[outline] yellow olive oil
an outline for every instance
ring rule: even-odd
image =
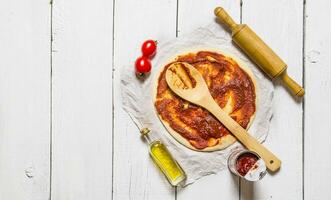
[[[164,173],[171,185],[175,186],[185,179],[185,177],[186,177],[184,172],[179,165],[173,158],[170,153],[167,149],[165,145],[159,141],[153,141],[150,145],[150,154],[154,161],[163,173]]]
[[[151,142],[148,136],[149,130],[147,131],[143,129],[141,132],[149,143],[149,152],[153,160],[166,177],[170,184],[174,186],[176,186],[186,178],[185,172],[182,169],[172,156],[166,147],[161,141],[157,140],[155,140]]]

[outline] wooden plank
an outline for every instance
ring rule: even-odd
[[[115,69],[114,84],[115,89],[114,102],[115,107],[114,112],[115,119],[114,126],[114,182],[113,186],[114,196],[113,200],[138,199],[154,199],[163,200],[175,199],[175,190],[169,185],[164,177],[152,163],[152,160],[149,158],[147,145],[140,138],[138,129],[134,126],[127,114],[121,109],[120,79],[121,67],[130,64],[134,67],[134,62],[137,57],[141,55],[140,48],[143,41],[147,39],[153,39],[164,42],[175,37],[176,33],[176,0],[163,1],[145,0],[135,1],[137,0],[127,0],[123,1],[116,1],[115,6],[115,19],[114,62]]]
[[[0,139],[0,199],[8,200],[13,199],[28,199],[41,200],[48,199],[50,186],[49,182],[50,176],[49,172],[50,168],[49,156],[50,148],[50,20],[50,6],[48,1],[40,0],[15,0],[11,1],[2,1],[0,8],[0,52],[1,56],[0,63]]]
[[[305,108],[305,132],[304,136],[305,146],[305,171],[304,169],[305,178],[304,199],[314,199],[316,200],[329,199],[331,195],[330,184],[331,186],[331,176],[329,172],[331,163],[331,159],[329,147],[329,141],[331,140],[330,131],[330,115],[331,109],[330,105],[331,93],[330,89],[331,83],[331,68],[330,70],[331,55],[330,51],[331,47],[331,42],[330,37],[331,33],[331,29],[325,24],[329,18],[329,10],[331,6],[331,2],[326,0],[318,0],[313,2],[307,0],[306,8],[305,63],[305,83],[306,87]]]
[[[303,190],[302,185],[302,172],[303,168],[302,163],[302,103],[294,99],[279,83],[275,83],[275,91],[273,105],[274,116],[273,116],[268,138],[265,144],[282,160],[282,166],[280,171],[273,175],[269,175],[259,182],[255,183],[242,182],[242,188],[241,199],[302,199],[302,194]],[[289,66],[288,71],[289,75],[300,83],[302,79],[302,73],[303,23],[303,4],[301,0],[288,1],[284,0],[261,1],[257,0],[243,1],[242,12],[242,17],[243,23],[249,24],[265,41],[268,44],[282,57]]]
[[[235,20],[240,21],[240,0],[232,1],[233,0],[224,1],[221,3],[218,1],[210,1],[196,0],[194,1],[179,1],[178,14],[178,35],[180,36],[186,33],[188,33],[199,27],[206,26],[214,22],[215,18],[214,13],[214,8],[218,6],[222,6],[232,15]],[[229,171],[225,170],[216,175],[212,175],[205,177],[191,185],[185,188],[180,188],[177,194],[177,199],[180,200],[189,199],[193,200],[197,199],[204,199],[207,197],[210,199],[239,199],[239,179],[233,176]]]
[[[112,103],[112,33],[113,9],[112,1],[107,0],[87,1],[74,0],[70,1],[62,0],[54,0],[53,5],[53,46],[52,50],[53,62],[53,113],[52,117],[53,131],[52,200],[73,200],[82,199],[87,200],[112,199]]]

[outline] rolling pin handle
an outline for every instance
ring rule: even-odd
[[[303,96],[305,92],[303,88],[291,78],[288,75],[286,71],[284,71],[280,76],[280,77],[283,81],[284,83],[293,94],[298,97],[302,97]]]
[[[235,22],[227,12],[221,7],[216,7],[218,8],[215,8],[214,12],[217,17],[233,31],[234,29],[237,25]]]

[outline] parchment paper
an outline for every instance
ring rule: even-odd
[[[185,186],[194,182],[200,178],[207,175],[216,173],[227,168],[227,158],[233,149],[238,148],[242,148],[238,142],[231,146],[223,150],[211,152],[199,152],[191,150],[177,142],[167,131],[157,116],[152,99],[152,93],[155,81],[159,71],[162,66],[177,55],[192,49],[217,49],[231,54],[242,60],[244,64],[252,70],[256,78],[258,87],[257,97],[258,99],[256,116],[249,130],[250,134],[254,135],[261,143],[265,140],[268,133],[272,110],[273,86],[271,82],[232,42],[230,34],[217,23],[213,23],[206,27],[199,28],[191,33],[177,38],[167,42],[159,41],[157,54],[152,61],[153,67],[151,74],[143,81],[136,78],[132,64],[122,67],[121,76],[121,87],[123,106],[124,110],[127,111],[130,116],[139,128],[144,127],[151,129],[153,138],[159,138],[164,142],[174,157],[179,163],[187,174],[187,179],[181,186]]]

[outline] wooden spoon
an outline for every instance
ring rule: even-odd
[[[250,150],[254,151],[260,155],[265,162],[268,169],[273,172],[278,170],[281,165],[281,161],[277,157],[261,144],[234,120],[224,111],[219,106],[214,100],[211,95],[208,88],[206,83],[199,71],[189,64],[184,62],[176,62],[169,66],[166,72],[166,80],[168,85],[172,91],[182,98],[188,101],[205,108],[217,118],[238,140]]]

